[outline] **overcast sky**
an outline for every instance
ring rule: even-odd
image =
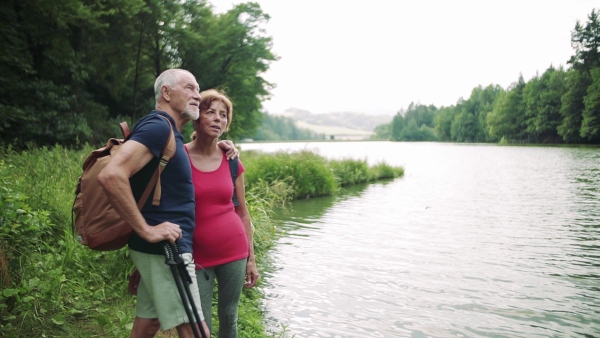
[[[574,52],[570,44],[570,34],[579,19],[583,25],[593,8],[600,10],[600,1],[582,0],[412,0],[256,0],[271,19],[265,26],[267,34],[273,38],[273,52],[280,57],[264,76],[266,80],[276,84],[272,99],[262,104],[269,113],[281,112],[290,107],[305,109],[313,113],[344,111],[392,114],[414,102],[444,106],[454,105],[460,97],[468,98],[472,89],[480,85],[497,84],[505,88],[518,79],[520,73],[527,81],[537,74],[541,74],[551,65],[563,67]],[[229,10],[235,4],[249,1],[229,0],[209,0],[217,13]]]

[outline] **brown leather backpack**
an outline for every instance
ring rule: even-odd
[[[76,196],[72,210],[74,218],[73,223],[74,230],[80,243],[87,246],[91,249],[101,251],[118,250],[126,245],[132,232],[132,227],[124,221],[112,205],[98,179],[98,175],[110,160],[112,155],[116,153],[121,145],[126,141],[129,134],[129,129],[126,122],[122,122],[120,126],[123,133],[123,139],[110,138],[104,147],[92,151],[83,163],[83,172],[80,178],[75,192]],[[143,207],[154,187],[156,188],[153,198],[153,205],[159,205],[161,196],[160,175],[170,159],[175,155],[176,149],[175,137],[169,120],[165,118],[169,124],[170,135],[163,149],[160,162],[137,205],[140,211]]]

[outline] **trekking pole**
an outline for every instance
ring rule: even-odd
[[[170,268],[172,273],[186,313],[190,323],[195,338],[200,338],[201,333],[202,338],[208,338],[203,326],[196,306],[192,295],[189,286],[193,282],[186,268],[182,257],[176,244],[166,241],[163,245],[163,249],[166,260],[164,261]],[[188,304],[191,304],[192,311],[191,312]],[[194,325],[195,321],[199,326]],[[197,331],[200,330],[200,334]]]
[[[176,244],[172,244],[168,243],[171,245],[173,250],[174,250],[178,268],[181,279],[187,281],[183,283],[184,289],[190,302],[192,310],[197,322],[203,338],[207,338],[207,336],[202,325],[202,320],[200,319],[199,312],[193,298],[189,285],[193,284],[192,278],[195,278],[195,276],[190,276],[184,261],[180,253],[179,247],[176,242]],[[206,271],[203,271],[205,275],[207,275]]]

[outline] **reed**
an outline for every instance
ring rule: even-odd
[[[254,182],[265,181],[270,185],[276,182],[283,182],[293,188],[292,198],[308,198],[317,196],[332,195],[339,191],[339,185],[326,159],[316,154],[309,151],[303,151],[291,153],[282,152],[270,153],[265,153],[252,151],[243,154],[243,160],[251,170],[245,175],[249,186],[253,186]]]

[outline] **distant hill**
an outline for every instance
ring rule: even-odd
[[[388,123],[392,120],[393,116],[387,115],[373,115],[361,113],[349,112],[336,112],[324,114],[314,114],[308,111],[296,108],[290,108],[279,114],[291,118],[296,121],[299,127],[308,129],[320,134],[324,134],[328,138],[333,135],[335,139],[367,139],[372,133],[375,127],[379,125]]]

